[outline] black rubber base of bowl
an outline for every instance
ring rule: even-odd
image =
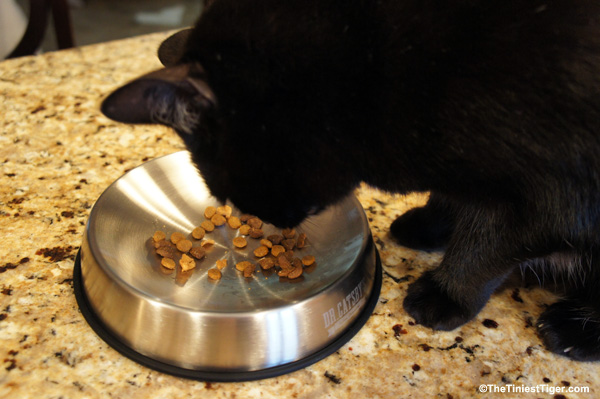
[[[264,379],[286,374],[306,367],[323,359],[336,351],[351,339],[365,324],[376,306],[380,293],[382,281],[382,268],[379,255],[376,250],[376,268],[373,289],[365,307],[357,319],[341,336],[319,351],[297,361],[269,368],[253,371],[242,372],[238,371],[227,372],[221,371],[217,372],[182,368],[156,360],[150,357],[140,354],[119,340],[104,324],[94,312],[84,291],[81,272],[80,253],[76,257],[73,273],[73,284],[76,300],[85,319],[98,336],[121,354],[138,363],[149,368],[179,377],[203,381],[220,382],[238,382]]]

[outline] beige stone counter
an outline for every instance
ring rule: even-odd
[[[362,187],[357,193],[367,213],[384,266],[384,279],[380,300],[370,320],[357,336],[331,356],[307,368],[277,378],[245,383],[207,383],[176,378],[143,367],[117,353],[94,334],[79,312],[72,290],[72,269],[90,209],[103,190],[126,171],[150,159],[183,149],[176,135],[164,127],[120,125],[105,118],[98,111],[101,97],[134,76],[159,67],[155,51],[164,33],[121,41],[8,61],[0,62],[0,229],[2,236],[0,248],[0,398],[9,398],[283,398],[600,398],[600,364],[576,363],[544,351],[532,323],[554,297],[538,288],[510,288],[497,293],[474,321],[452,332],[435,332],[414,324],[400,306],[409,283],[424,270],[438,264],[441,253],[428,254],[399,247],[388,237],[387,228],[394,218],[409,208],[424,201],[424,196],[396,197]],[[565,393],[480,393],[479,384],[491,384],[513,391],[518,387],[565,387]],[[589,394],[568,393],[567,388],[589,387]],[[488,328],[482,323],[486,318],[497,322],[497,328]]]

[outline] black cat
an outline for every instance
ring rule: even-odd
[[[442,263],[410,286],[403,306],[417,322],[436,329],[451,330],[472,319],[510,272],[525,264],[562,278],[568,288],[565,297],[548,308],[540,317],[539,330],[549,350],[580,360],[600,360],[600,71],[600,2],[596,0],[454,0],[438,2],[423,0],[292,0],[284,1],[216,0],[202,15],[194,28],[172,38],[160,51],[166,68],[138,79],[113,93],[103,104],[103,113],[117,120],[136,123],[155,122],[171,125],[183,138],[213,195],[280,226],[291,226],[348,194],[362,181],[382,189],[401,193],[431,191],[427,206],[412,210],[395,220],[390,231],[403,243],[418,248],[447,247]],[[270,176],[268,183],[256,184],[257,176]]]

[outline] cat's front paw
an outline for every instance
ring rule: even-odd
[[[404,308],[408,314],[412,316],[417,323],[438,330],[452,330],[462,325],[472,319],[477,313],[479,309],[472,310],[465,306],[458,303],[449,297],[439,286],[433,279],[431,272],[426,272],[416,281],[409,286],[406,298],[403,303]]]
[[[596,309],[578,300],[571,299],[558,302],[551,305],[540,317],[538,321],[538,330],[547,349],[555,353],[580,361],[600,361],[600,315]]]
[[[447,219],[446,215],[442,215],[438,210],[430,206],[423,207],[412,209],[400,216],[391,224],[390,231],[393,237],[402,245],[411,248],[425,250],[433,250],[443,248],[447,243],[454,228]]]

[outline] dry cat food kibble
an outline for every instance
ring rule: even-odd
[[[291,269],[286,269],[282,268],[281,270],[277,272],[278,276],[283,277],[287,277],[290,273],[293,270]]]
[[[216,209],[217,213],[223,216],[227,219],[231,217],[233,211],[231,207],[227,205],[223,205],[225,206],[221,206]]]
[[[286,251],[284,247],[280,245],[274,245],[271,249],[271,253],[274,257],[278,257],[278,256]]]
[[[166,239],[166,235],[164,232],[160,231],[156,231],[152,237],[155,243]]]
[[[184,239],[177,242],[176,246],[179,251],[184,253],[189,252],[192,248],[193,245],[192,242],[186,239]]]
[[[218,213],[214,215],[210,220],[214,225],[214,226],[219,227],[224,225],[227,221],[227,219],[222,214],[218,214]]]
[[[206,231],[201,227],[196,227],[192,232],[192,237],[196,239],[197,241],[205,237]]]
[[[239,229],[239,233],[242,235],[249,235],[251,230],[251,227],[248,225],[241,225]]]
[[[282,254],[277,257],[277,261],[279,266],[283,269],[291,269],[292,267],[292,265],[290,261],[286,256]]]
[[[233,245],[237,248],[244,248],[247,246],[247,242],[245,238],[243,237],[235,237],[233,240]]]
[[[183,254],[179,262],[181,268],[184,272],[192,269],[196,267],[196,263],[195,263],[194,259],[185,254]]]
[[[204,214],[205,218],[208,219],[212,218],[216,213],[216,207],[212,206],[209,206],[205,209]]]
[[[260,229],[262,226],[262,220],[256,217],[253,217],[249,219],[248,218],[247,223],[251,228],[256,229]]]
[[[269,249],[271,249],[273,247],[273,243],[267,239],[261,239],[260,242],[261,245],[267,247]]]
[[[166,268],[169,269],[174,269],[176,265],[174,260],[170,258],[163,258],[161,261],[161,265]]]
[[[253,277],[258,264],[267,277],[273,272],[267,273],[269,269],[274,269],[282,281],[297,279],[303,275],[306,267],[306,272],[310,273],[316,264],[314,255],[306,255],[301,258],[295,257],[294,249],[300,250],[307,247],[307,237],[305,233],[298,234],[294,228],[283,229],[280,234],[272,234],[264,238],[263,222],[260,218],[250,215],[232,216],[233,210],[229,205],[219,207],[209,206],[203,211],[205,219],[190,234],[191,238],[201,241],[197,246],[181,232],[173,232],[167,241],[167,234],[159,230],[153,234],[152,239],[156,254],[161,255],[161,266],[167,269],[174,269],[178,263],[182,272],[190,271],[197,266],[195,259],[200,261],[206,258],[207,254],[215,244],[214,240],[205,237],[225,225],[236,231],[237,236],[232,239],[233,246],[240,254],[252,251],[257,263],[246,260],[237,262],[235,268],[247,278]],[[207,270],[208,279],[215,281],[222,279],[222,271],[227,267],[227,259],[223,258],[216,261],[213,267]],[[245,237],[249,237],[259,242],[257,246],[251,245]]]
[[[250,265],[248,265],[244,268],[243,273],[244,277],[248,278],[252,276],[256,268],[256,267],[254,264],[250,263]]]
[[[263,258],[258,261],[258,262],[262,269],[266,270],[270,269],[275,266],[275,262],[274,258],[269,258],[271,257],[267,258]]]
[[[269,252],[269,248],[268,248],[265,246],[261,246],[256,249],[253,252],[255,256],[260,258],[266,256]]]
[[[263,237],[264,233],[262,229],[258,228],[251,228],[249,234],[251,238],[258,239]]]
[[[315,263],[315,257],[311,255],[307,255],[303,257],[302,260],[303,265],[308,266],[309,266]]]
[[[214,231],[215,227],[215,226],[210,220],[206,220],[201,223],[200,227],[202,227],[206,232],[210,232]]]
[[[267,239],[275,245],[279,245],[282,241],[284,236],[275,234],[276,235],[271,235],[267,237]]]
[[[228,219],[228,224],[231,228],[236,229],[240,228],[242,224],[240,219],[237,217],[233,216]]]
[[[166,246],[166,245],[160,247],[156,249],[156,253],[162,257],[164,258],[168,258],[172,259],[175,257],[176,253],[176,249],[172,246]]]
[[[204,248],[202,247],[194,247],[189,250],[190,255],[197,259],[201,259],[205,257],[206,256],[206,252]]]
[[[294,257],[294,252],[292,251],[287,251],[283,253],[283,257],[284,256],[291,262]]]
[[[303,267],[301,266],[299,267],[295,267],[288,273],[287,278],[292,279],[293,279],[297,278],[301,276],[303,272]]]
[[[211,268],[213,269],[209,269],[207,273],[209,278],[213,280],[220,280],[222,275],[221,271],[217,268]]]
[[[290,251],[294,249],[297,241],[292,238],[289,239],[287,239],[283,240],[281,244],[284,246],[287,251]]]

